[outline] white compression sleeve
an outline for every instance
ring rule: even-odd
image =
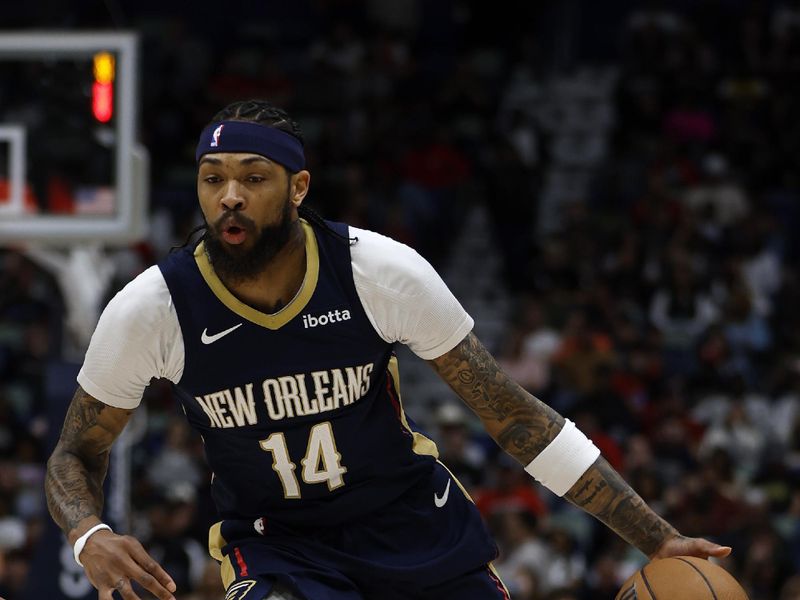
[[[539,482],[559,496],[563,496],[578,480],[595,461],[600,454],[600,450],[578,429],[572,421],[566,419],[563,428],[547,447],[526,466],[525,470]]]

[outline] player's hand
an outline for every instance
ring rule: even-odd
[[[728,556],[731,552],[732,548],[728,546],[722,546],[701,538],[690,538],[678,535],[666,540],[650,558],[651,559],[672,557],[673,556],[692,556],[705,559],[710,557],[721,558]]]
[[[124,600],[141,600],[132,587],[132,582],[137,582],[161,600],[175,600],[173,593],[176,589],[176,585],[172,579],[156,561],[150,557],[139,541],[130,536],[123,536],[104,530],[91,535],[80,555],[88,579],[97,590],[99,600],[113,600],[113,592],[117,590]]]

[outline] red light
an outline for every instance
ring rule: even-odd
[[[111,119],[113,112],[113,83],[104,83],[94,82],[92,89],[92,109],[95,119],[102,123],[107,123]]]

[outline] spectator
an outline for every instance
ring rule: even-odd
[[[672,501],[672,510],[689,530],[710,530],[713,535],[722,536],[736,531],[745,526],[753,511],[746,501],[743,493],[744,487],[734,479],[734,466],[730,455],[724,449],[717,449],[708,456],[697,471],[684,475],[674,487],[675,497]]]
[[[731,457],[731,461],[736,465],[735,470],[736,478],[743,483],[751,481],[759,464],[767,441],[763,434],[748,416],[743,401],[735,401],[730,407],[729,411],[724,421],[711,426],[704,435],[698,450],[699,458],[704,459],[709,457],[717,450],[721,450]]]
[[[666,375],[689,375],[695,372],[698,366],[695,349],[702,335],[717,317],[717,310],[709,297],[700,290],[691,271],[684,265],[672,267],[668,284],[655,292],[650,307],[650,319],[654,325],[662,333]]]
[[[748,200],[742,187],[731,178],[727,159],[722,155],[711,153],[706,156],[703,161],[703,169],[704,179],[695,186],[690,187],[684,196],[683,201],[687,208],[699,215],[708,214],[713,222],[720,227],[729,227],[746,217],[750,209]]]
[[[539,494],[538,489],[531,485],[530,478],[526,477],[524,470],[521,474],[516,464],[509,460],[502,453],[497,456],[497,467],[492,471],[494,478],[481,488],[475,491],[474,499],[477,507],[485,518],[491,520],[494,515],[511,510],[525,510],[538,517],[542,517],[548,512],[547,507]]]
[[[591,328],[587,315],[584,311],[576,310],[570,316],[565,328],[565,332],[558,350],[553,357],[554,364],[558,369],[562,378],[562,383],[567,390],[577,394],[589,394],[597,388],[599,367],[603,365],[612,365],[615,359],[613,350],[612,341],[607,335]]]
[[[196,487],[200,485],[203,470],[198,463],[192,453],[190,445],[193,440],[191,431],[185,421],[175,417],[170,420],[166,431],[164,447],[147,469],[147,476],[151,484],[158,489],[166,489],[172,484],[184,482]]]
[[[504,370],[527,390],[535,395],[545,392],[551,383],[551,361],[561,342],[560,334],[546,321],[545,309],[540,302],[530,298],[522,299],[518,321],[512,324],[505,347],[499,354],[498,362]]]
[[[441,459],[461,483],[469,490],[474,489],[482,483],[485,472],[486,455],[483,447],[470,439],[470,420],[462,406],[454,403],[444,403],[437,410],[435,420],[438,429],[437,444]]]
[[[587,599],[614,598],[620,589],[625,579],[620,576],[620,566],[617,560],[611,555],[603,555],[596,561],[581,587],[581,597]]]
[[[188,600],[218,600],[225,591],[222,584],[219,572],[219,566],[217,562],[211,559],[206,559],[201,578],[194,592],[185,599]]]
[[[786,580],[786,581],[782,587],[778,600],[800,600],[800,576],[795,575]]]
[[[638,428],[638,422],[630,403],[614,388],[614,371],[610,364],[599,364],[595,375],[596,385],[595,389],[585,395],[576,410],[576,423],[578,414],[583,417],[590,417],[593,422],[584,424],[598,437],[591,436],[597,445],[601,435],[609,442],[600,441],[604,456],[608,457],[606,451],[615,456],[617,469],[621,462],[621,453],[615,440],[623,439]]]
[[[510,508],[496,514],[493,523],[503,544],[503,553],[495,563],[498,572],[514,597],[520,592],[524,595],[532,596],[539,591],[541,579],[549,559],[550,549],[539,533],[539,521],[536,515],[524,508]]]
[[[207,560],[207,552],[203,545],[188,535],[195,515],[196,507],[196,495],[195,486],[187,482],[174,482],[156,494],[148,510],[151,534],[147,547],[151,557],[159,563],[171,576],[180,590],[188,592],[196,590],[201,584]]]
[[[746,552],[742,569],[743,582],[748,589],[753,600],[765,600],[778,597],[782,583],[792,572],[786,557],[785,546],[775,531],[764,523],[753,533],[751,543]]]
[[[552,528],[547,537],[550,550],[542,575],[542,586],[545,591],[552,591],[558,589],[578,590],[585,577],[587,568],[584,556],[579,552],[571,535],[566,529],[558,528]]]

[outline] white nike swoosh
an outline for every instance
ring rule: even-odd
[[[437,508],[442,508],[447,502],[449,497],[449,493],[450,489],[451,479],[448,479],[447,485],[445,490],[442,496],[440,497],[434,492],[434,502]]]
[[[230,328],[220,332],[213,335],[209,335],[206,328],[202,333],[201,338],[202,343],[207,345],[211,344],[232,332],[244,324],[240,323]]]

